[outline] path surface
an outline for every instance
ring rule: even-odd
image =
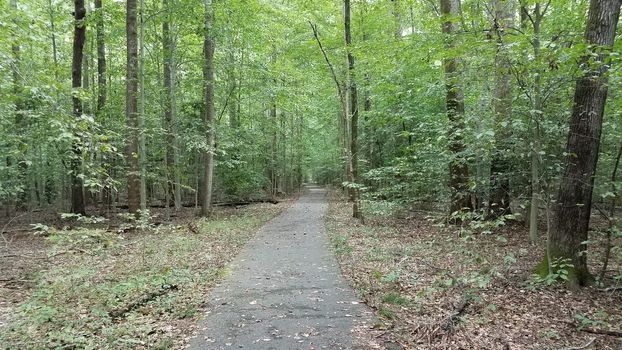
[[[371,322],[371,313],[364,304],[359,303],[354,293],[344,280],[325,236],[323,216],[326,208],[326,191],[316,187],[309,187],[304,195],[285,212],[262,228],[232,264],[232,272],[225,282],[214,290],[208,302],[210,311],[202,322],[200,334],[190,342],[190,349],[281,349],[285,350],[304,349],[367,349],[365,345],[357,343],[357,332]]]

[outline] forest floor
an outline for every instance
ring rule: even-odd
[[[99,348],[114,349],[137,348],[163,349],[183,347],[195,330],[210,289],[228,274],[227,265],[259,228],[291,205],[291,199],[275,205],[267,203],[235,207],[218,207],[209,219],[197,219],[195,209],[184,208],[169,221],[163,221],[164,210],[152,210],[149,220],[134,222],[112,217],[107,220],[91,219],[81,222],[62,220],[56,212],[34,212],[0,222],[1,233],[0,244],[0,349],[55,348]],[[37,223],[35,231],[31,225]]]
[[[344,274],[364,302],[374,309],[381,322],[377,326],[378,336],[387,337],[409,349],[622,349],[622,290],[613,275],[620,275],[622,268],[618,263],[610,263],[608,274],[604,287],[588,287],[572,291],[565,289],[560,282],[549,284],[533,277],[534,266],[543,259],[544,242],[537,246],[529,245],[524,224],[509,224],[495,228],[476,225],[456,226],[440,225],[438,221],[423,214],[410,212],[402,216],[367,218],[364,224],[351,218],[351,206],[335,195],[331,202],[327,216],[327,229]],[[592,271],[599,271],[602,257],[602,237],[596,237],[590,248],[589,263]]]

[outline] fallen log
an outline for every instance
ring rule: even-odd
[[[219,202],[211,204],[214,206],[241,206],[259,203],[266,203],[277,204],[280,202],[275,199],[257,199],[253,200],[245,200],[225,202]],[[191,208],[196,206],[194,202],[190,202],[186,203],[182,203],[182,207]],[[148,208],[161,208],[159,209],[165,208],[165,205],[161,204],[151,204]],[[119,204],[115,206],[118,209],[127,209],[130,207],[126,204]]]
[[[123,318],[127,314],[132,311],[144,305],[160,296],[164,295],[171,291],[177,290],[178,289],[177,285],[163,285],[162,288],[154,292],[148,294],[138,300],[131,303],[121,308],[112,310],[108,313],[112,319],[116,319]]]

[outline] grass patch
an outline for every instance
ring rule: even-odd
[[[210,287],[228,274],[227,264],[260,226],[279,213],[285,206],[268,205],[250,206],[243,209],[219,214],[208,220],[202,219],[196,222],[197,234],[193,233],[184,226],[162,226],[147,232],[122,235],[101,230],[80,229],[54,232],[48,239],[55,261],[51,268],[39,275],[31,295],[21,306],[1,335],[0,340],[4,348],[13,349],[47,348],[164,349],[173,347],[185,333],[183,329],[193,326]]]
[[[409,302],[409,300],[403,296],[397,293],[389,293],[383,296],[382,300],[385,304],[386,303],[394,305],[407,305]]]

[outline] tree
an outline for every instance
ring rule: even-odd
[[[207,134],[207,146],[203,153],[204,162],[203,195],[201,215],[206,216],[211,212],[212,206],[212,197],[213,185],[215,133],[214,112],[214,59],[213,20],[214,17],[212,5],[212,0],[205,0],[205,23],[204,44],[203,48],[204,60],[203,72],[204,76],[204,121]]]
[[[529,207],[529,237],[531,242],[535,243],[537,239],[538,225],[538,214],[540,202],[540,194],[541,188],[540,184],[541,148],[541,129],[540,125],[542,121],[544,103],[543,98],[542,79],[543,71],[541,67],[541,42],[540,38],[542,22],[547,11],[550,5],[550,0],[542,7],[539,1],[535,3],[532,11],[530,11],[526,3],[521,1],[521,26],[524,30],[528,21],[531,23],[533,32],[532,36],[529,40],[533,51],[532,61],[536,62],[536,68],[533,74],[533,86],[532,91],[524,91],[531,103],[530,115],[531,135],[531,140],[530,189],[531,195]]]
[[[106,52],[105,43],[104,20],[104,15],[102,5],[102,0],[95,0],[94,4],[97,16],[96,19],[96,32],[97,54],[97,73],[98,71],[97,80],[98,89],[97,100],[97,113],[101,112],[105,106],[107,98],[107,89],[106,66]]]
[[[170,29],[172,13],[168,0],[163,0],[162,2],[164,13],[164,18],[162,24],[163,79],[164,91],[164,125],[166,133],[166,149],[165,153],[166,175],[166,206],[169,207],[170,197],[174,198],[174,205],[175,209],[179,209],[181,205],[178,170],[178,160],[176,148],[176,133],[174,115],[175,96],[173,52],[174,52],[173,40]]]
[[[82,103],[80,90],[82,82],[82,72],[83,52],[86,35],[86,22],[85,24],[86,10],[83,0],[74,0],[74,30],[73,49],[72,72],[72,89],[73,113],[77,123],[82,119]],[[82,179],[81,177],[82,155],[80,141],[74,139],[72,147],[71,170],[71,209],[72,213],[86,214]],[[79,140],[79,135],[74,136]]]
[[[567,155],[561,176],[555,208],[547,259],[549,272],[553,261],[557,259],[567,259],[572,262],[573,267],[568,280],[570,286],[586,285],[591,279],[587,265],[587,258],[585,253],[591,212],[594,180],[598,158],[604,111],[608,88],[607,72],[610,66],[609,53],[614,42],[622,1],[618,0],[591,0],[586,24],[585,39],[589,47],[588,52],[583,57],[580,64],[583,73],[576,82],[573,107],[570,120],[566,151]]]
[[[147,161],[145,135],[145,101],[146,97],[145,86],[145,73],[144,69],[145,55],[145,37],[144,33],[145,25],[144,14],[145,8],[145,4],[144,0],[140,0],[140,36],[139,40],[140,44],[139,57],[139,72],[138,70],[140,91],[139,102],[138,124],[139,144],[139,157],[138,157],[140,172],[140,188],[139,192],[140,200],[140,209],[144,212],[147,208],[146,173],[146,165]]]
[[[11,44],[12,60],[11,68],[12,74],[13,92],[15,101],[14,105],[15,109],[15,126],[17,130],[23,130],[25,122],[24,114],[23,97],[22,95],[23,85],[21,74],[21,48],[16,34],[18,23],[16,18],[13,22],[16,31],[13,34],[13,39]],[[18,182],[22,184],[26,182],[28,167],[25,159],[18,159]],[[27,207],[27,188],[22,188],[17,196],[16,209],[24,211]],[[24,137],[17,137],[17,148],[23,152],[26,150]],[[16,0],[11,0],[10,5],[13,10],[17,12],[18,8]]]
[[[138,53],[137,30],[137,4],[136,0],[127,0],[126,9],[126,28],[127,52],[126,85],[126,114],[128,134],[127,141],[127,178],[128,200],[128,206],[130,213],[138,213],[140,206],[140,176],[138,147],[139,143],[138,106],[137,107],[138,91]]]
[[[349,155],[350,189],[350,198],[353,203],[353,218],[361,218],[362,216],[359,206],[359,195],[357,186],[358,174],[358,156],[357,152],[358,130],[358,103],[357,88],[355,78],[355,64],[354,57],[351,51],[352,38],[351,31],[351,11],[350,0],[344,0],[344,30],[347,60],[347,93],[348,117],[350,125],[350,148]]]
[[[510,213],[510,160],[509,162],[511,136],[510,129],[512,118],[512,94],[510,53],[505,42],[507,29],[512,27],[513,13],[513,4],[511,0],[494,0],[494,19],[493,28],[496,38],[495,67],[495,86],[493,106],[496,126],[495,145],[491,162],[491,185],[490,212],[493,217],[498,217]]]
[[[460,85],[460,74],[458,66],[458,60],[452,50],[456,47],[455,38],[456,27],[455,22],[459,14],[460,5],[459,0],[440,0],[440,12],[442,16],[442,29],[445,39],[445,44],[449,57],[444,58],[444,63],[446,94],[446,107],[449,125],[448,137],[449,141],[449,149],[452,158],[449,165],[449,185],[451,192],[450,212],[466,209],[471,209],[471,204],[468,185],[469,175],[467,160],[464,155],[465,147],[463,142],[464,122],[464,93]]]

